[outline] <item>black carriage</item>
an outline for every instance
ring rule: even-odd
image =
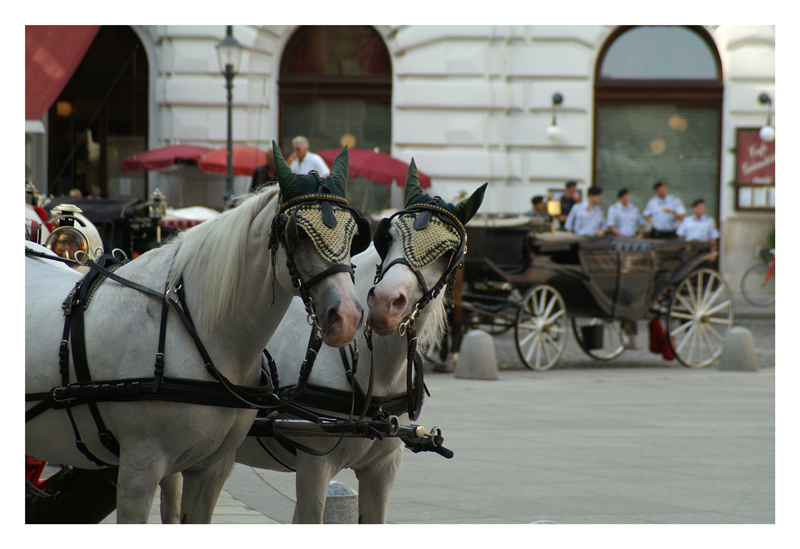
[[[460,332],[476,327],[494,335],[513,329],[520,360],[530,369],[545,370],[555,366],[565,349],[570,327],[581,349],[593,359],[609,360],[618,356],[631,344],[638,320],[651,320],[651,350],[675,357],[685,366],[699,368],[712,364],[720,356],[725,331],[734,323],[734,305],[729,285],[716,269],[710,243],[611,237],[583,237],[550,229],[549,223],[489,216],[475,218],[467,227],[469,253],[466,257],[461,291],[454,304],[462,309]]]

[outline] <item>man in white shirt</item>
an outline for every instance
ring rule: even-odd
[[[716,251],[719,234],[716,228],[714,220],[704,215],[705,211],[705,203],[703,199],[697,199],[692,205],[694,215],[685,218],[677,230],[677,235],[682,239],[688,241],[696,240],[699,241],[712,241],[712,253]]]
[[[565,223],[565,229],[578,235],[587,236],[603,236],[605,233],[605,217],[599,203],[602,197],[602,188],[595,186],[588,189],[588,198],[586,202],[579,202],[572,207]]]
[[[650,237],[664,239],[675,238],[677,229],[681,222],[685,216],[685,209],[681,201],[678,197],[668,194],[668,185],[666,180],[661,180],[655,184],[654,189],[657,195],[650,199],[642,213],[645,219],[654,226]]]
[[[301,174],[306,174],[313,170],[317,172],[323,178],[329,175],[330,171],[324,160],[318,155],[309,151],[309,143],[307,138],[303,136],[298,136],[292,139],[293,151],[288,160],[291,169],[294,173]]]
[[[626,189],[621,189],[618,194],[618,202],[609,207],[607,219],[607,230],[616,236],[633,237],[642,237],[644,230],[644,221],[638,209],[635,205],[630,204],[630,192]]]

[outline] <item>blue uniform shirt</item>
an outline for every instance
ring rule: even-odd
[[[605,217],[600,206],[596,206],[590,211],[588,207],[588,201],[575,204],[571,210],[565,224],[565,228],[578,235],[589,236],[595,236],[597,231],[605,228]]]
[[[677,230],[677,235],[682,237],[686,240],[710,241],[719,237],[719,234],[716,228],[714,220],[704,215],[698,219],[695,215],[685,217]]]
[[[664,208],[669,208],[681,214],[685,214],[685,209],[680,199],[672,195],[667,195],[663,200],[658,196],[652,197],[648,202],[643,212],[643,216],[653,216],[652,224],[656,230],[664,232],[675,231],[679,226],[681,222],[674,214],[662,212]]]
[[[622,233],[623,236],[632,237],[638,233],[639,227],[645,223],[637,207],[629,203],[626,208],[621,202],[615,202],[609,209],[607,219],[607,227],[613,226]]]

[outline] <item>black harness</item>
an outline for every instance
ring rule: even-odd
[[[274,393],[273,377],[278,378],[272,358],[267,360],[269,371],[262,361],[261,386],[235,385],[216,368],[195,328],[186,304],[182,278],[177,288],[168,289],[162,293],[114,274],[115,270],[128,262],[105,254],[97,262],[87,259],[85,264],[91,271],[77,283],[62,305],[65,318],[65,326],[59,348],[59,366],[61,385],[48,392],[26,394],[26,401],[40,401],[26,413],[26,422],[49,409],[66,409],[75,435],[77,449],[90,460],[101,466],[111,465],[93,455],[82,440],[72,413],[73,406],[87,404],[97,426],[101,442],[113,454],[119,458],[119,444],[105,425],[97,407],[97,402],[155,400],[273,411],[280,409],[307,418],[309,413],[292,404],[292,398],[282,399]],[[99,284],[107,278],[161,300],[162,310],[158,345],[152,378],[136,378],[108,381],[92,381],[86,357],[83,314]],[[194,342],[204,362],[205,368],[215,381],[165,377],[164,356],[167,317],[170,308],[176,313]],[[286,217],[282,215],[274,217],[270,242],[274,267],[278,242],[283,243],[287,251],[287,265],[294,285],[298,290],[314,323],[309,350],[315,346],[314,357],[322,340],[308,289],[326,277],[338,272],[349,271],[353,277],[352,266],[337,265],[322,272],[307,281],[303,280],[292,258],[299,237],[295,229],[294,240],[283,229]],[[303,202],[320,201],[324,205],[329,200],[341,200],[334,195],[322,193],[303,198]],[[363,245],[364,235],[351,245],[351,250],[361,251],[368,246],[371,234],[366,232],[366,245]],[[62,261],[59,257],[34,251],[26,247],[26,255]],[[70,383],[69,359],[71,341],[76,383]],[[369,224],[358,215],[356,219],[359,231],[369,231]],[[313,363],[310,359],[307,368],[298,385],[305,385]],[[277,272],[273,268],[273,283]]]

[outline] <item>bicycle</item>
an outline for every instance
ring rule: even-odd
[[[763,262],[752,266],[746,270],[742,278],[741,285],[742,294],[745,300],[754,305],[759,306],[768,306],[775,302],[776,297],[775,292],[775,249],[763,250],[758,246],[755,253]]]

